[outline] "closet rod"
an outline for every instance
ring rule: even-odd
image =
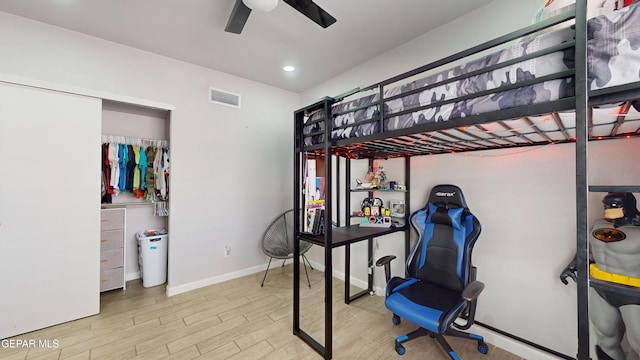
[[[145,142],[164,142],[169,143],[169,140],[163,139],[153,139],[143,138],[132,136],[112,135],[102,135],[102,142],[109,142],[107,139],[111,138],[116,139],[116,138],[127,139],[137,140]]]
[[[114,208],[120,207],[141,206],[153,206],[157,203],[155,202],[123,202],[121,203],[105,203],[101,204],[102,209],[103,208]]]

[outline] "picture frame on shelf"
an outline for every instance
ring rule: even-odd
[[[389,201],[390,216],[394,217],[404,217],[405,215],[405,201],[403,200],[394,199]]]

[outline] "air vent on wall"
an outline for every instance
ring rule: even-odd
[[[232,107],[240,109],[241,105],[241,98],[239,94],[235,94],[230,92],[217,89],[210,87],[209,90],[209,101],[213,103]]]

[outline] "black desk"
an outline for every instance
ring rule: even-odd
[[[362,227],[358,225],[351,225],[349,226],[333,228],[330,247],[334,248],[358,242],[366,239],[406,230],[406,227]],[[326,247],[324,235],[319,235],[301,234],[301,239],[323,247]]]
[[[407,230],[406,226],[396,227],[397,226],[385,227],[362,227],[358,225],[351,225],[349,226],[333,228],[331,233],[330,244],[325,244],[325,235],[319,235],[301,234],[301,239],[319,246],[326,247],[333,249],[338,247],[345,246],[345,303],[348,304],[352,301],[370,293],[373,291],[373,271],[368,271],[368,285],[366,289],[357,293],[352,296],[350,293],[350,245],[364,240],[368,240],[368,267],[370,270],[373,266],[372,260],[373,256],[373,238],[401,231]]]

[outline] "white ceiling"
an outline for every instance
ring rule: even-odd
[[[336,18],[337,22],[325,30],[280,0],[274,11],[266,13],[252,11],[241,35],[223,32],[235,0],[0,0],[0,11],[18,15],[169,57],[296,92],[301,92],[392,49],[445,23],[487,4],[493,0],[444,1],[440,0],[314,0],[317,4]],[[292,73],[282,71],[283,65],[295,65],[296,71]]]

